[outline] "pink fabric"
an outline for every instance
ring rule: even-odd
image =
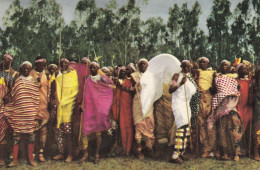
[[[240,94],[237,88],[238,86],[238,82],[234,79],[230,77],[222,76],[220,76],[216,78],[217,94],[215,94],[212,100],[212,110],[214,111],[216,108],[226,96],[239,96]]]
[[[212,128],[214,123],[221,117],[228,114],[230,111],[236,107],[238,100],[238,98],[240,94],[237,88],[238,86],[238,82],[234,79],[230,77],[226,76],[218,76],[215,81],[217,89],[217,94],[215,94],[212,100],[212,113],[209,117],[207,121],[208,123],[208,128],[210,129]]]
[[[84,104],[83,120],[82,125],[82,133],[85,135],[89,135],[93,133],[102,131],[107,130],[112,127],[108,119],[108,116],[112,105],[113,99],[113,90],[111,86],[109,86],[113,84],[111,80],[103,75],[99,75],[101,76],[101,80],[98,80],[97,83],[93,82],[90,77],[87,78],[86,83],[85,97]]]
[[[83,99],[84,85],[84,81],[86,76],[87,78],[90,74],[90,70],[89,67],[85,64],[80,63],[76,63],[74,64],[70,64],[71,67],[75,69],[77,73],[79,86],[78,86],[80,94],[79,92],[77,99],[77,104],[81,104]]]

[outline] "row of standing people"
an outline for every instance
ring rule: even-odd
[[[64,158],[64,142],[68,140],[68,155],[65,162],[71,162],[75,156],[73,142],[78,143],[76,151],[81,147],[84,153],[81,162],[88,160],[88,143],[92,138],[96,138],[95,164],[100,161],[99,153],[102,141],[101,133],[111,128],[110,118],[119,124],[121,134],[123,150],[126,155],[130,155],[134,137],[136,142],[138,158],[143,160],[142,147],[143,140],[152,157],[156,157],[154,149],[155,143],[167,139],[170,145],[175,145],[171,161],[177,163],[181,163],[188,158],[184,153],[189,140],[193,146],[203,145],[202,157],[208,157],[214,154],[219,157],[220,153],[218,145],[222,145],[223,158],[228,159],[226,139],[223,135],[223,129],[228,128],[235,145],[235,160],[239,159],[237,154],[240,154],[239,145],[248,123],[252,118],[252,108],[248,103],[250,89],[252,81],[247,68],[243,63],[237,66],[238,77],[226,78],[222,81],[218,80],[231,71],[230,62],[224,60],[221,64],[220,75],[213,70],[208,68],[209,60],[204,57],[199,59],[199,69],[192,68],[192,64],[186,60],[181,63],[182,72],[174,75],[171,84],[165,85],[163,96],[154,104],[155,108],[151,107],[147,115],[143,116],[140,95],[142,88],[139,82],[148,65],[148,61],[142,58],[138,63],[137,68],[132,64],[117,69],[117,76],[111,76],[109,68],[104,68],[100,71],[98,63],[89,61],[85,57],[86,66],[85,70],[90,75],[82,81],[78,71],[69,66],[70,62],[66,58],[62,58],[60,72],[55,64],[49,66],[50,73],[45,72],[46,59],[39,57],[35,59],[35,69],[32,69],[32,64],[28,62],[21,63],[19,74],[10,68],[12,56],[6,54],[3,58],[2,84],[1,127],[1,148],[6,144],[5,133],[10,124],[13,138],[13,160],[9,166],[15,166],[19,164],[18,158],[19,144],[22,134],[26,134],[28,141],[28,154],[30,165],[37,166],[33,156],[34,150],[35,133],[39,133],[40,139],[40,147],[38,157],[39,161],[45,161],[44,152],[48,128],[47,124],[51,117],[55,117],[55,136],[60,153],[52,159],[58,160]],[[80,123],[76,125],[80,132],[73,131],[73,125],[72,114],[76,111],[82,114]],[[258,130],[255,130],[255,159],[259,160],[257,149]],[[222,127],[219,133],[215,130],[217,123]],[[228,87],[227,82],[231,87],[223,93],[223,87]],[[240,83],[240,92],[235,88]],[[219,107],[229,105],[228,109]],[[220,137],[221,143],[217,142]],[[232,99],[227,100],[230,95]],[[192,139],[195,135],[196,140]]]

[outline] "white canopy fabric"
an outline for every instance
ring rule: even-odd
[[[163,84],[166,84],[171,82],[172,77],[175,73],[179,73],[181,71],[180,62],[177,58],[170,54],[161,54],[156,56],[149,61],[149,64],[147,70],[143,75],[141,78],[140,83],[142,88],[140,96],[141,96],[142,111],[144,116],[146,115],[149,110],[153,105],[153,103],[161,97],[163,93]]]

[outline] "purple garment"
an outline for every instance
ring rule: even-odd
[[[112,81],[108,78],[100,74],[101,78],[101,79],[96,82],[94,82],[89,76],[86,80],[86,84],[84,105],[83,117],[82,128],[82,133],[85,135],[89,135],[93,133],[102,131],[107,130],[112,127],[108,119],[108,116],[112,105],[113,97]]]

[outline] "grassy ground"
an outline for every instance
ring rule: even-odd
[[[93,158],[88,162],[82,163],[78,163],[76,160],[71,163],[66,163],[62,161],[58,161],[48,160],[44,163],[39,163],[38,161],[38,166],[35,168],[29,166],[26,160],[22,160],[19,166],[14,168],[8,168],[11,169],[23,170],[28,169],[39,169],[66,170],[75,169],[79,170],[88,169],[100,169],[105,170],[114,169],[112,170],[120,169],[124,170],[131,169],[138,170],[138,169],[142,170],[159,169],[192,169],[196,170],[213,169],[224,169],[247,170],[260,169],[260,163],[248,158],[241,158],[239,162],[229,161],[223,161],[212,159],[203,159],[201,158],[197,159],[193,159],[184,163],[185,164],[179,165],[169,163],[165,160],[154,160],[147,158],[143,160],[139,160],[132,156],[127,158],[125,157],[102,158],[99,164],[93,164]]]

